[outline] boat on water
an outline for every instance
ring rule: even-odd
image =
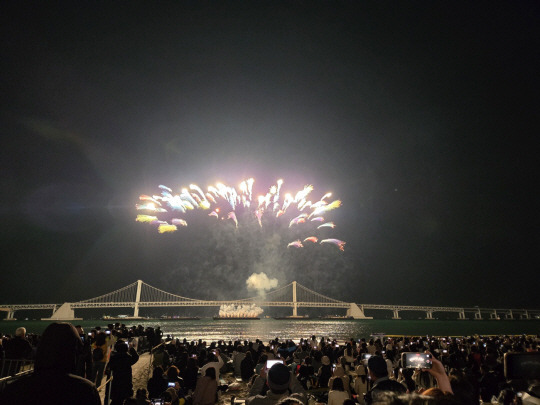
[[[102,318],[102,320],[146,320],[151,318],[141,317],[137,317],[125,315],[112,316],[104,315]]]
[[[214,316],[213,319],[216,320],[260,320],[260,317],[226,317]]]

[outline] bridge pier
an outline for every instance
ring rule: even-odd
[[[497,313],[497,310],[492,310],[494,311],[490,313],[490,315],[489,319],[492,320],[500,320],[500,318]]]
[[[474,319],[477,320],[481,320],[483,319],[481,313],[479,309],[478,311],[474,313]]]
[[[530,319],[529,315],[527,310],[524,310],[524,313],[520,315],[520,318],[526,320]]]
[[[297,282],[295,281],[293,281],[292,286],[293,304],[293,311],[292,316],[294,317],[298,317],[297,306]]]
[[[3,319],[6,321],[12,321],[17,319],[15,317],[14,319],[15,310],[9,309],[6,310],[7,313],[6,318]]]
[[[351,303],[349,308],[348,308],[346,313],[347,317],[351,317],[355,319],[373,319],[373,317],[366,317],[364,311],[363,307],[364,306],[360,307],[355,303]]]
[[[463,310],[459,312],[458,317],[459,320],[465,320],[467,319],[465,315],[465,311]]]
[[[509,312],[505,314],[505,319],[508,320],[512,320],[514,319],[513,315],[512,310],[509,310]]]
[[[431,320],[435,319],[433,317],[433,311],[429,310],[427,311],[426,312],[426,319],[431,319]]]
[[[139,307],[141,292],[143,280],[137,280],[137,288],[135,304],[134,309],[134,313],[133,317],[136,318],[140,317],[139,316]]]
[[[399,311],[397,309],[393,309],[393,315],[392,319],[399,320],[397,319],[402,319],[399,316]]]
[[[41,318],[41,320],[54,321],[65,321],[82,320],[82,318],[75,318],[74,311],[71,307],[71,303],[65,302],[67,303],[62,304],[57,310],[55,305],[53,312],[50,318]]]

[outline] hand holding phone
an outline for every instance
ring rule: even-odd
[[[403,367],[405,368],[422,369],[431,369],[433,364],[432,359],[432,355],[428,353],[407,352],[403,353],[401,358]]]

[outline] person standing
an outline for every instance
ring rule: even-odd
[[[133,394],[132,371],[132,365],[138,361],[139,357],[134,348],[127,342],[120,339],[115,343],[115,350],[111,354],[109,362],[109,367],[112,373],[111,398],[111,405],[122,405],[125,399],[131,397]]]
[[[101,333],[97,333],[96,338],[92,345],[92,362],[93,360],[92,368],[91,381],[95,383],[98,388],[101,384],[105,368],[108,360],[108,352],[109,352],[106,340],[106,334],[99,332]]]

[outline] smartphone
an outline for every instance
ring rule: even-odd
[[[524,353],[505,353],[504,358],[504,372],[506,379],[510,380],[519,379],[525,380],[540,379],[540,353],[536,352],[526,352]]]
[[[110,334],[112,332],[108,330],[104,332],[107,334]]]
[[[192,358],[196,358],[198,356],[196,354],[192,354],[191,356]]]
[[[403,367],[405,368],[424,369],[432,369],[432,355],[426,353],[408,352],[403,353],[401,358]]]
[[[372,355],[367,353],[363,353],[361,357],[361,360],[365,360],[367,361]]]
[[[282,361],[280,360],[267,360],[266,365],[266,369],[270,369],[273,365],[278,364],[282,364]]]
[[[445,349],[444,348],[442,352],[445,354],[448,353],[448,350]]]
[[[175,383],[173,382],[168,382],[168,387],[175,387]]]
[[[88,336],[91,336],[93,334],[90,332],[89,331]]]
[[[153,399],[152,402],[153,405],[162,405],[163,403],[161,399]]]

